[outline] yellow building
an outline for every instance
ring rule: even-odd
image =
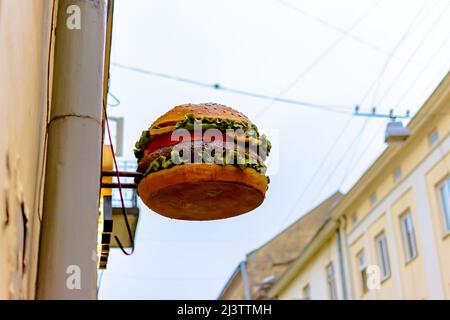
[[[253,299],[268,299],[268,292],[276,279],[277,279],[288,270],[300,254],[305,251],[316,235],[321,233],[324,227],[331,218],[332,211],[342,198],[342,194],[337,192],[325,200],[266,243],[248,254],[245,261],[241,262],[235,270],[219,296],[220,300]]]
[[[293,300],[302,299],[348,299],[346,281],[344,269],[344,263],[339,253],[342,252],[342,242],[341,231],[338,224],[335,220],[328,220],[318,232],[311,242],[305,248],[292,264],[274,283],[272,287],[269,291],[268,297],[272,299],[289,299]]]
[[[417,114],[408,125],[411,135],[404,143],[390,145],[343,198],[333,211],[333,217],[309,245],[310,250],[304,250],[290,267],[276,281],[269,292],[269,297],[281,299],[312,298],[324,299],[346,297],[352,299],[450,299],[450,116],[450,76],[448,74]],[[333,235],[335,230],[341,230],[342,247]],[[336,267],[342,261],[342,269]]]
[[[263,298],[276,299],[450,299],[450,88],[450,75],[447,75],[409,124],[410,137],[403,143],[390,145],[332,210],[330,219],[323,224],[307,244],[301,246],[299,253],[283,271],[272,279]],[[233,288],[238,288],[240,279],[232,279]]]

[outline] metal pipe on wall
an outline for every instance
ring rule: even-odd
[[[344,268],[343,247],[341,233],[341,225],[338,225],[336,232],[338,252],[338,256],[339,268],[342,291],[342,294],[343,300],[348,300],[348,294],[347,289],[345,272]]]
[[[101,163],[103,86],[104,76],[107,0],[59,0],[56,33],[51,114],[48,126],[48,145],[42,230],[40,242],[37,299],[96,299],[97,257],[96,253],[99,186]]]
[[[244,288],[245,300],[251,300],[251,294],[248,279],[246,264],[246,263],[245,259],[244,261],[241,261],[240,266],[241,273],[244,285]]]

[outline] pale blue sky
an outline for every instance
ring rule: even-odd
[[[276,0],[116,0],[112,57],[113,62],[273,96],[277,96],[303,72],[302,78],[282,97],[352,108],[360,102],[372,83],[376,83],[361,106],[368,109],[375,103],[382,112],[394,107],[397,112],[416,111],[449,69],[450,43],[450,12],[448,0],[366,0],[319,0],[286,0],[284,5]],[[116,249],[111,252],[108,268],[103,277],[99,298],[174,299],[215,299],[238,263],[244,258],[246,253],[258,247],[319,202],[338,189],[347,191],[383,149],[384,120],[354,117],[320,172],[305,192],[306,186],[350,116],[281,103],[273,103],[258,119],[253,119],[269,101],[209,89],[138,73],[111,66],[111,91],[122,101],[119,107],[110,109],[110,115],[125,117],[124,159],[133,159],[132,149],[142,130],[147,127],[160,115],[177,104],[214,101],[232,106],[244,113],[273,139],[273,159],[278,159],[278,172],[271,176],[271,182],[264,205],[248,214],[227,220],[208,222],[187,222],[171,220],[157,215],[142,205],[134,255],[129,258]],[[368,11],[368,15],[343,38],[343,32]],[[329,47],[333,47],[312,69],[308,66]],[[393,58],[389,60],[387,54],[398,44]],[[304,193],[301,201],[292,209],[299,195]]]

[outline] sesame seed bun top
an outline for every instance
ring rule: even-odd
[[[152,127],[157,126],[162,127],[174,125],[178,121],[184,120],[187,114],[193,114],[197,118],[201,118],[203,117],[217,119],[223,119],[236,121],[240,122],[244,122],[248,124],[252,124],[250,120],[244,115],[240,112],[230,107],[223,105],[215,103],[202,103],[200,104],[187,104],[179,105],[170,110],[163,115],[158,118],[151,126]]]

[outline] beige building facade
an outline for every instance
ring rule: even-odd
[[[448,74],[421,109],[408,125],[411,135],[406,142],[389,146],[345,196],[333,211],[333,219],[342,231],[343,245],[341,255],[345,265],[344,274],[349,299],[450,299],[450,225],[449,221],[450,215],[450,78]],[[311,282],[311,289],[322,293],[311,297],[322,299],[332,298],[330,294],[326,294],[328,285],[326,281],[325,264],[339,256],[339,246],[329,240],[322,242],[318,239],[317,251],[293,270],[289,270],[279,278],[270,291],[270,298],[291,299],[304,297],[304,285]],[[316,288],[312,287],[312,283],[316,283]]]
[[[295,259],[269,286],[266,299],[450,299],[450,75],[447,75],[408,125],[410,136],[404,143],[390,145],[332,210],[330,219],[326,221],[307,245],[303,245]]]

